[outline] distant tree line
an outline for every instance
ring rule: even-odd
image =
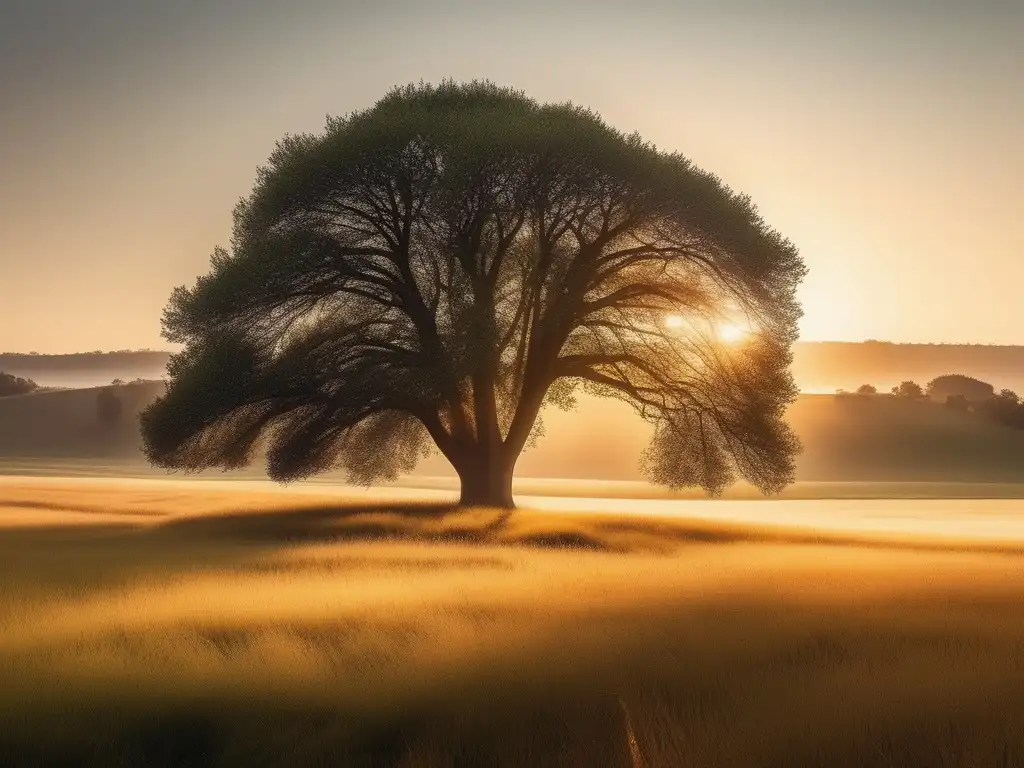
[[[32,376],[38,378],[42,372],[110,371],[111,377],[122,371],[131,371],[133,375],[161,375],[166,366],[170,353],[165,351],[145,350],[122,350],[113,352],[83,352],[67,354],[13,353],[0,353],[0,370],[8,371],[22,376]]]
[[[1017,429],[1024,429],[1024,401],[1011,389],[1002,389],[997,393],[992,384],[961,374],[948,374],[933,379],[923,388],[915,381],[904,381],[890,390],[890,396],[901,400],[941,404],[953,410],[976,414],[994,422]],[[852,393],[842,390],[836,392],[839,397],[867,399],[878,396],[877,387],[865,383]]]
[[[27,356],[36,357],[55,357],[59,358],[80,357],[87,357],[115,355],[157,354],[162,355],[168,354],[166,351],[147,348],[134,349],[126,348],[112,351],[94,350],[82,352],[62,353],[39,353],[38,351],[20,352],[8,351],[0,352],[0,357],[23,357]]]

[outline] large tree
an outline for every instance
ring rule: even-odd
[[[410,470],[433,443],[461,477],[463,503],[511,506],[513,465],[535,435],[544,404],[571,407],[576,388],[628,401],[656,429],[643,463],[653,481],[675,487],[700,486],[715,494],[741,476],[766,492],[777,492],[792,480],[798,442],[783,417],[796,392],[788,369],[800,311],[794,292],[805,271],[795,246],[764,224],[752,202],[684,158],[609,127],[592,111],[568,104],[542,105],[518,92],[485,83],[459,84],[397,88],[370,109],[330,120],[323,134],[285,137],[259,173],[253,193],[236,207],[231,250],[216,249],[210,273],[174,292],[164,316],[164,337],[185,347],[169,364],[169,391],[141,416],[147,454],[156,465],[191,470],[244,465],[265,450],[270,476],[284,482],[341,466],[355,482],[371,483]]]

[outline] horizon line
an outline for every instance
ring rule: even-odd
[[[1015,343],[952,341],[896,341],[870,338],[861,340],[833,339],[798,339],[794,345],[872,345],[906,346],[963,347],[1024,348],[1024,341]],[[67,352],[50,352],[5,350],[0,352],[0,357],[11,356],[66,357],[73,356],[131,354],[174,354],[175,350],[170,348],[157,349],[143,347],[134,349],[126,348],[111,350],[83,350]]]

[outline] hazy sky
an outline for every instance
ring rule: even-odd
[[[227,244],[232,206],[251,189],[254,173],[283,133],[320,130],[326,116],[369,106],[392,85],[421,80],[485,78],[522,88],[540,100],[571,100],[592,106],[612,124],[683,152],[755,199],[768,221],[799,245],[811,271],[802,289],[805,339],[1024,342],[1024,1],[862,0],[855,2],[648,2],[334,2],[306,0],[0,0],[0,350],[45,352],[165,346],[159,335],[159,314],[172,288],[204,272],[214,244]]]

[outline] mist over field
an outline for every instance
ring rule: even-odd
[[[138,379],[158,380],[165,377],[169,353],[158,351],[128,351],[124,352],[88,352],[58,355],[19,353],[0,353],[0,371],[33,380],[42,387],[73,388],[88,388],[106,385],[116,379],[131,381]]]
[[[1024,391],[1024,347],[999,345],[913,344],[870,342],[797,342],[794,346],[793,374],[799,388],[803,393],[830,394],[840,389],[853,390],[868,382],[883,392],[905,380],[913,380],[923,384],[938,376],[951,373],[962,373],[990,382],[998,389],[1005,388]],[[42,387],[100,387],[117,378],[124,380],[163,378],[169,353],[157,351],[129,352],[85,353],[61,355],[0,353],[0,371],[34,379]]]
[[[1024,482],[1024,431],[989,422],[978,415],[951,410],[938,403],[909,402],[882,395],[869,399],[828,395],[802,395],[789,409],[788,418],[804,445],[797,459],[797,479],[803,482],[904,483],[937,483],[948,490],[955,483],[1000,484]],[[117,423],[104,425],[97,418],[97,399],[104,388],[43,392],[0,400],[0,473],[163,475],[163,471],[145,465],[136,415],[164,390],[161,382],[126,384],[115,388],[123,410]],[[586,493],[643,496],[667,493],[645,481],[640,464],[652,431],[627,404],[580,395],[573,410],[550,408],[543,413],[543,435],[517,461],[516,477],[614,482],[619,484]],[[454,479],[452,467],[436,452],[422,459],[412,474],[421,485],[430,478]],[[248,468],[227,475],[242,478],[266,477],[261,459]],[[344,483],[344,473],[335,472],[325,475],[330,482]],[[216,470],[203,475],[220,476]]]

